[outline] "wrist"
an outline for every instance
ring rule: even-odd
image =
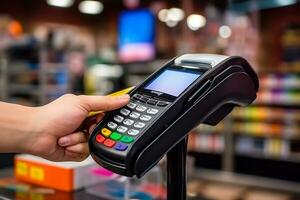
[[[1,112],[0,115],[0,125],[1,131],[0,135],[1,139],[0,144],[0,152],[28,153],[30,150],[30,146],[33,145],[31,141],[34,136],[38,134],[38,126],[36,126],[37,112],[37,108],[22,106],[13,104],[5,103],[0,103]]]
[[[18,149],[17,150],[18,152],[23,153],[35,154],[35,152],[38,148],[37,146],[37,142],[40,138],[42,135],[44,130],[43,125],[43,118],[41,110],[41,107],[26,107],[24,111],[26,111],[23,113],[28,113],[27,117],[25,121],[23,121],[24,123],[22,134],[20,137],[21,141],[22,144],[20,144]]]

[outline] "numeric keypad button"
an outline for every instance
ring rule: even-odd
[[[123,115],[127,116],[128,114],[129,116],[130,110],[124,108],[122,109],[121,109],[120,113]]]
[[[139,100],[142,96],[143,95],[135,94],[134,93],[133,98]]]
[[[103,136],[99,134],[96,136],[96,141],[99,143],[103,143],[106,138]]]
[[[144,103],[145,103],[150,99],[146,97],[142,97],[141,99],[140,97],[140,101]]]
[[[155,104],[159,101],[152,99],[151,99],[147,101],[147,104],[153,105],[157,105]]]
[[[106,139],[103,144],[108,147],[111,148],[115,145],[116,142],[112,140],[108,139]]]
[[[134,121],[130,119],[125,119],[123,122],[123,124],[130,126],[131,125],[135,122]]]
[[[115,129],[117,126],[117,124],[113,122],[109,121],[111,122],[108,122],[107,126],[111,129]]]
[[[139,134],[140,132],[140,131],[135,129],[131,129],[128,131],[128,135],[130,135],[134,136]]]
[[[134,125],[135,128],[141,128],[145,127],[145,123],[140,122],[136,122]]]
[[[124,133],[129,129],[127,127],[123,126],[119,126],[117,129],[118,132],[120,133]]]
[[[132,119],[136,119],[140,117],[140,114],[136,112],[131,112],[133,113],[130,113],[129,117],[134,118]]]
[[[125,151],[128,147],[129,146],[123,143],[119,142],[115,145],[115,149],[119,151]]]
[[[130,102],[131,103],[127,104],[127,107],[132,108],[130,109],[134,109],[137,105],[136,103]]]
[[[140,120],[144,121],[148,121],[151,120],[152,117],[148,115],[142,115],[140,118]]]
[[[151,108],[150,107],[147,111],[148,114],[152,114],[153,115],[158,113],[158,109]]]
[[[157,104],[157,106],[163,107],[168,105],[170,103],[163,101],[159,101]]]
[[[146,106],[138,105],[136,108],[137,111],[142,112],[146,111],[147,109],[147,107]]]
[[[109,137],[112,132],[112,131],[106,128],[103,128],[101,131],[102,135],[106,136],[104,137]]]
[[[114,120],[119,123],[121,123],[124,119],[125,118],[119,115],[115,115],[117,116],[114,116]]]
[[[128,143],[132,143],[134,140],[134,138],[129,136],[125,136],[127,135],[123,136],[121,139],[121,142]]]

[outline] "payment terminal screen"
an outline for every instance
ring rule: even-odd
[[[145,89],[152,90],[165,93],[176,97],[178,96],[202,74],[201,72],[187,71],[180,70],[166,69],[159,75],[147,85],[146,84]]]

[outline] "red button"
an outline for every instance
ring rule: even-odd
[[[101,135],[99,133],[96,137],[96,141],[99,143],[103,143],[105,139],[106,138]]]
[[[106,139],[104,143],[105,146],[110,147],[110,148],[114,146],[116,142],[112,140],[108,139]]]

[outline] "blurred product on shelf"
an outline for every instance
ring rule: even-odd
[[[274,136],[290,138],[294,138],[298,137],[299,129],[297,125],[295,125],[296,127],[294,128],[289,126],[285,126],[281,124],[270,123],[260,122],[234,122],[233,125],[234,132],[237,133],[255,136],[270,137]]]
[[[200,130],[200,134],[194,133],[191,134],[189,138],[189,150],[193,151],[197,151],[211,153],[221,153],[224,149],[224,137],[222,134],[214,133],[215,132],[209,133],[201,133],[201,131]]]
[[[5,87],[2,88],[5,93],[5,101],[29,105],[41,105],[59,97],[69,91],[69,83],[70,81],[68,67],[67,63],[52,63],[45,61],[43,55],[47,52],[38,49],[33,52],[31,48],[38,48],[35,46],[20,45],[9,48],[5,53],[3,58],[5,61],[1,67],[5,70],[1,72],[6,75],[6,82]],[[26,53],[30,53],[30,56],[26,57]],[[31,55],[35,51],[33,59]]]
[[[296,23],[292,24],[291,24],[284,29],[283,32],[281,40],[282,40],[283,51],[282,55],[283,61],[290,63],[298,63],[298,67],[299,67],[300,53],[300,25]]]
[[[299,113],[297,108],[293,108],[265,107],[250,107],[246,108],[236,108],[232,114],[233,118],[240,119],[250,120],[255,121],[266,121],[270,122],[274,121],[285,122],[297,122],[300,118],[300,113]]]
[[[90,58],[88,61],[89,66],[87,67],[84,78],[85,92],[86,94],[95,95],[105,95],[112,92],[117,90],[126,88],[126,86],[123,82],[124,71],[123,69],[120,65],[114,64],[105,64],[102,59],[97,58],[93,57],[95,58]]]
[[[0,80],[1,100],[22,104],[31,105],[42,105],[55,99],[66,93],[72,92],[76,94],[82,94],[84,89],[83,84],[83,79],[85,68],[85,53],[92,49],[89,39],[90,35],[83,29],[66,25],[42,24],[38,24],[32,34],[26,34],[21,31],[21,25],[9,17],[0,17],[0,23],[3,27],[4,32],[0,34],[1,41],[0,48],[1,60],[0,65],[1,73]],[[12,28],[8,22],[12,22],[13,26]],[[75,38],[80,36],[80,41]],[[12,30],[15,34],[10,33]],[[83,46],[87,47],[85,50]]]
[[[279,139],[266,139],[264,140],[255,138],[243,137],[238,137],[236,143],[236,153],[241,155],[256,156],[266,157],[267,158],[268,156],[276,158],[276,157],[284,159],[287,158],[292,155],[290,148],[290,141],[286,141]],[[300,155],[298,151],[298,157],[300,158]]]
[[[267,73],[269,74],[264,74],[260,76],[260,88],[263,89],[273,89],[277,88],[282,89],[299,89],[300,87],[300,78],[298,74],[292,74],[276,73]]]
[[[289,106],[290,105],[299,106],[300,104],[300,75],[298,74],[273,73],[267,73],[269,74],[265,74],[261,75],[260,80],[260,91],[256,102],[259,104],[268,104],[285,105]]]
[[[15,168],[14,166],[15,177],[19,180],[37,185],[51,188],[63,191],[72,191],[84,188],[84,187],[96,184],[103,181],[94,176],[91,171],[99,167],[90,157],[82,162],[55,162],[49,161],[39,157],[25,154],[15,155]],[[61,178],[59,182],[57,182],[57,177]]]

